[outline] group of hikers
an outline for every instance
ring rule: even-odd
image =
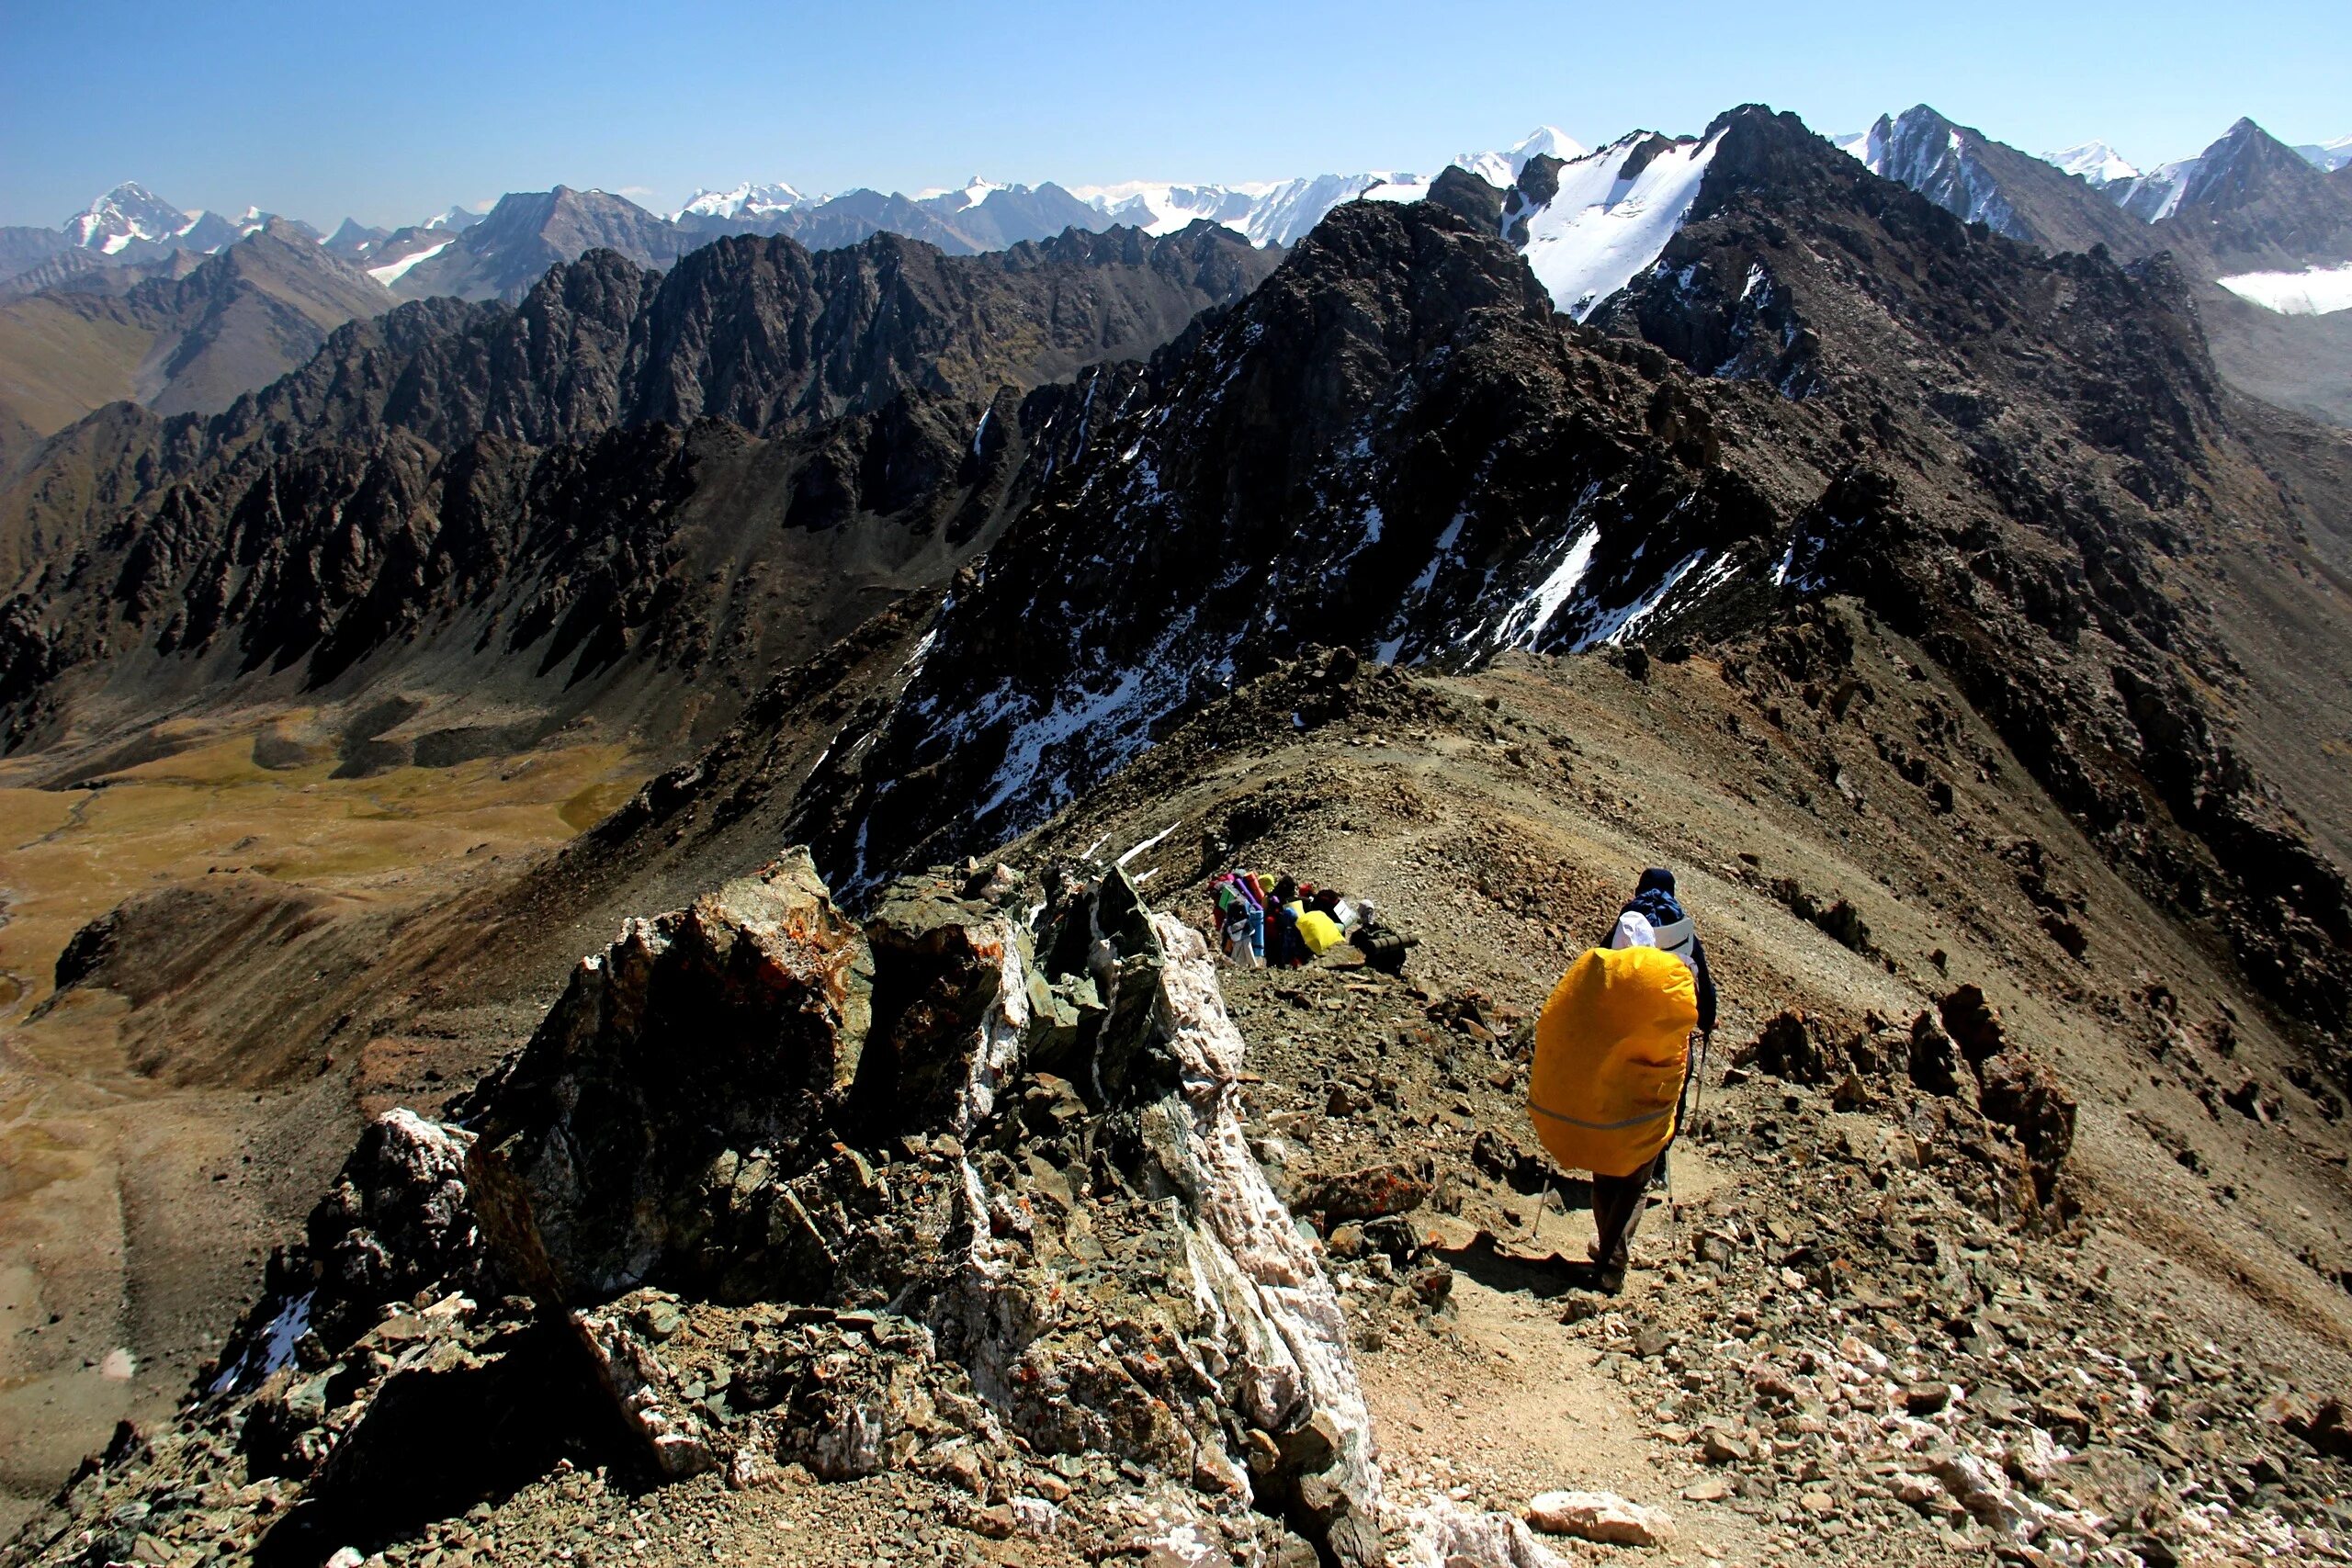
[[[1271,879],[1263,874],[1238,868],[1218,877],[1212,889],[1222,948],[1228,959],[1248,968],[1296,967],[1342,942],[1366,919],[1369,908],[1349,901],[1336,889],[1301,883],[1288,874]]]

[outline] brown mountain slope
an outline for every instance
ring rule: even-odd
[[[307,237],[286,224],[276,223],[195,265],[183,276],[152,278],[119,292],[59,288],[0,305],[0,407],[41,435],[51,434],[107,402],[131,399],[164,413],[216,412],[311,357],[334,326],[391,308],[392,299],[373,280],[331,257]]]

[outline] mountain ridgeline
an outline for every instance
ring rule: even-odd
[[[1750,106],[1685,139],[1631,139],[1601,152],[1620,186],[1671,176],[1683,209],[1626,284],[1563,316],[1509,232],[1553,202],[1570,163],[1531,156],[1507,193],[1453,169],[1420,201],[1345,205],[1281,259],[1205,222],[1159,241],[1120,230],[964,258],[893,236],[813,254],[787,237],[722,239],[656,276],[608,251],[549,270],[515,307],[435,299],[340,329],[310,364],[208,422],[112,412],[59,436],[6,497],[0,547],[22,587],[0,613],[0,698],[18,748],[72,739],[83,716],[221,691],[351,698],[383,682],[498,708],[434,752],[515,745],[590,713],[676,755],[712,739],[739,755],[759,683],[912,594],[949,588],[918,648],[860,696],[812,772],[762,786],[775,834],[812,842],[830,879],[850,890],[1012,837],[1119,771],[1169,728],[1308,645],[1382,660],[1469,666],[1501,653],[1706,647],[1756,692],[1845,690],[1841,649],[1811,607],[1849,594],[1944,671],[2103,850],[2305,1021],[2340,1030],[2352,989],[2352,914],[2340,870],[2346,788],[2317,743],[2352,694],[2337,587],[2352,558],[2342,441],[2235,394],[2214,370],[2189,275],[2167,256],[2043,253],[1868,169],[1789,118]],[[622,813],[600,842],[690,829],[723,771],[706,757]],[[1872,744],[1931,790],[1940,739],[1880,733]],[[1837,795],[1841,768],[1823,740],[1819,782]]]
[[[1093,360],[1146,354],[1205,307],[1239,297],[1275,263],[1227,231],[1205,225],[1160,240],[1121,230],[961,259],[892,235],[813,255],[787,238],[721,240],[659,276],[606,251],[551,270],[517,307],[436,299],[344,326],[307,366],[206,421],[117,407],[56,437],[7,492],[0,557],[20,587],[0,615],[0,693],[18,743],[58,732],[68,694],[195,692],[244,673],[314,689],[378,654],[463,688],[481,681],[559,716],[579,712],[629,649],[682,682],[714,659],[744,682],[769,661],[808,651],[871,612],[865,589],[899,591],[942,575],[987,541],[1023,437],[1023,396]]]
[[[1377,658],[1470,663],[1505,649],[1724,645],[1726,679],[1835,685],[1838,649],[1800,631],[1807,603],[1849,592],[1945,667],[2060,803],[2177,910],[2208,926],[2289,1010],[2333,1030],[2344,1021],[2352,924],[2342,876],[2286,799],[2339,822],[2340,794],[2316,750],[2232,737],[2218,701],[2317,720],[2311,691],[2273,676],[2267,619],[2225,585],[2248,561],[2282,582],[2322,667],[2351,668],[2327,573],[2341,570],[2346,530],[2340,444],[2281,438],[2278,416],[2233,398],[2214,375],[2183,279],[2167,263],[2043,254],[1986,232],[1852,164],[1788,117],[1748,108],[1724,118],[1699,198],[1657,263],[1581,329],[1555,315],[1506,242],[1436,203],[1340,209],[1256,293],[1135,368],[1091,371],[1083,405],[1101,424],[949,599],[914,675],[891,706],[836,739],[786,826],[849,884],[988,845],[1102,782],[1178,719],[1305,644],[1340,644]],[[2250,763],[2257,753],[2294,792],[2286,797]],[[1879,736],[1890,751],[1916,752],[1919,737]]]

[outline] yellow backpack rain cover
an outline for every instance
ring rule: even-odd
[[[1343,940],[1344,932],[1338,923],[1327,914],[1319,910],[1307,910],[1297,917],[1297,931],[1311,954],[1319,955]]]
[[[1697,1025],[1696,988],[1691,971],[1680,959],[1654,947],[1588,950],[1568,967],[1538,1017],[1528,1108],[1542,1144],[1562,1167],[1608,1176],[1630,1176],[1665,1147],[1674,1130],[1674,1117],[1687,1066],[1689,1034]]]

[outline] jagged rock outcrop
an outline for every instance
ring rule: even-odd
[[[873,595],[942,581],[987,540],[1013,500],[1036,418],[1023,416],[1022,395],[1096,360],[1150,352],[1204,307],[1238,297],[1273,263],[1228,232],[1207,225],[1160,239],[1118,230],[965,258],[886,234],[851,250],[810,254],[788,239],[725,239],[658,275],[605,250],[548,271],[514,308],[427,299],[339,330],[303,367],[207,421],[94,417],[51,440],[1,495],[0,703],[12,744],[55,728],[71,688],[192,680],[223,686],[293,668],[312,689],[372,665],[401,664],[427,684],[508,683],[510,701],[573,712],[629,665],[683,679],[715,659],[733,666],[736,689],[846,633],[876,606]]]
[[[951,1485],[983,1533],[1077,1529],[1133,1541],[1137,1515],[1257,1559],[1293,1531],[1340,1563],[1382,1562],[1379,1472],[1340,1308],[1314,1244],[1276,1198],[1241,1131],[1243,1051],[1200,934],[1142,904],[1121,874],[1051,874],[1042,907],[1012,872],[898,884],[862,928],[835,910],[804,851],[678,910],[629,927],[580,968],[529,1043],[481,1085],[448,1127],[396,1110],[373,1123],[186,1419],[140,1460],[130,1450],[86,1477],[78,1506],[119,1510],[143,1473],[164,1488],[239,1462],[295,1488],[259,1549],[272,1558],[334,1541],[381,1541],[572,1454],[675,1479],[718,1469],[737,1486],[763,1485],[786,1462],[831,1480],[905,1468]],[[1106,1461],[1120,1497],[1072,1488]]]
[[[805,859],[738,882],[654,921],[634,920],[604,953],[585,959],[530,1043],[478,1089],[468,1185],[503,1268],[526,1292],[548,1301],[587,1304],[651,1281],[720,1301],[791,1300],[831,1283],[812,1266],[811,1221],[783,1181],[824,1157],[831,1144],[831,1107],[854,1076],[867,1031],[872,961],[855,928],[837,914]]]

